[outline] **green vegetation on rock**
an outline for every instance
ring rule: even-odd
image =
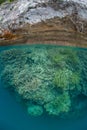
[[[8,2],[13,2],[15,0],[0,0],[0,4],[1,4],[7,1]]]

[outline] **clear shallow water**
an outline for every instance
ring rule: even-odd
[[[3,84],[2,84],[0,80],[0,130],[30,130],[28,129],[33,130],[37,129],[40,130],[55,130],[53,129],[60,130],[87,130],[87,116],[81,118],[75,119],[65,120],[67,119],[59,119],[55,117],[46,116],[46,115],[39,117],[33,117],[29,116],[25,110],[19,102],[17,102],[15,96],[10,92],[6,89],[5,89]],[[9,48],[9,47],[0,47],[0,49],[1,51],[5,49],[9,49]],[[13,46],[11,47],[10,48],[13,48],[15,47],[18,48],[18,46]],[[23,47],[22,45],[21,48]],[[86,49],[85,51],[87,51]]]

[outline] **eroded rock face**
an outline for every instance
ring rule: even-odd
[[[63,2],[51,0],[26,0],[19,0],[12,3],[6,3],[0,6],[0,45],[12,44],[23,43],[48,43],[52,43],[66,45],[85,46],[87,46],[86,44],[87,42],[86,36],[87,30],[87,8],[84,3],[76,1],[63,1]],[[14,36],[15,34],[15,38]]]

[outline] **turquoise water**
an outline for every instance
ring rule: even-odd
[[[9,91],[9,89],[4,87],[5,86],[2,82],[2,79],[0,82],[0,130],[30,130],[28,129],[33,130],[37,129],[40,130],[55,130],[53,129],[60,130],[87,130],[87,114],[84,115],[86,116],[82,116],[75,119],[69,118],[71,119],[62,119],[58,117],[54,116],[50,116],[46,114],[44,114],[41,116],[35,117],[28,115],[28,114],[24,106],[19,102],[21,101],[16,99],[18,98],[15,96],[13,91]],[[30,46],[10,46],[8,47],[0,47],[0,51],[2,52],[2,51],[14,48],[19,49],[17,48],[23,49],[24,47],[26,48],[30,48]],[[80,53],[87,52],[87,49],[75,48],[71,48],[76,51],[80,50],[82,52]],[[36,48],[44,47],[45,50],[45,47],[43,46],[36,46]],[[1,69],[4,67],[1,65],[2,68]],[[61,48],[63,47],[58,47]],[[85,85],[85,82],[84,83]]]

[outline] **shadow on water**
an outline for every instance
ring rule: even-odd
[[[66,120],[67,119],[59,119],[54,117],[50,117],[45,115],[40,117],[33,117],[29,116],[23,107],[21,107],[21,104],[17,102],[16,101],[14,96],[12,96],[12,95],[8,90],[4,88],[3,84],[2,84],[0,80],[0,130],[36,130],[34,129],[39,130],[87,130],[87,115],[83,118]],[[7,47],[4,47],[0,48],[1,51],[5,49],[7,49],[10,47],[5,48]],[[13,49],[13,46],[12,47]]]

